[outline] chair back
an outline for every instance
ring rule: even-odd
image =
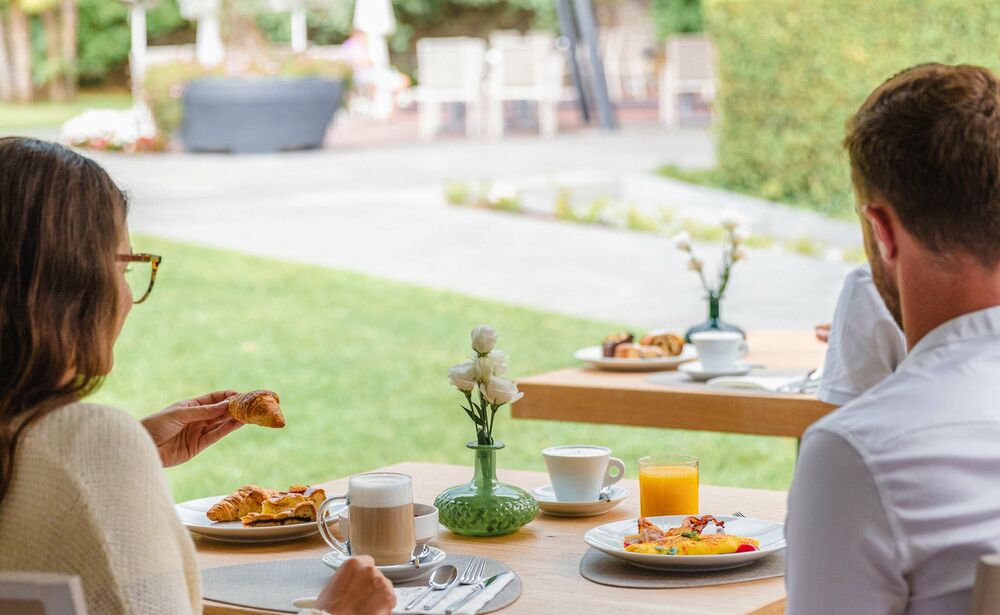
[[[444,38],[422,38],[417,43],[418,73],[422,94],[443,101],[461,101],[472,100],[478,97],[484,73],[485,43],[482,39],[467,37],[446,37]]]
[[[86,615],[86,605],[80,577],[43,573],[19,573],[0,573],[0,612],[4,615]]]
[[[970,615],[1000,615],[1000,554],[990,554],[982,557],[978,563],[973,591]]]
[[[714,50],[710,41],[703,36],[689,35],[671,37],[666,43],[666,70],[671,79],[680,82],[713,82],[715,78],[714,57]]]
[[[511,99],[524,96],[530,99],[536,99],[558,87],[558,81],[562,74],[556,75],[556,63],[561,63],[560,53],[556,50],[554,37],[545,33],[529,33],[522,36],[498,36],[491,39],[490,57],[491,61],[489,82],[491,91],[502,98]]]

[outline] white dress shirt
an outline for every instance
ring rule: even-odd
[[[859,396],[892,374],[906,354],[906,340],[875,287],[870,268],[866,265],[852,270],[846,278],[837,303],[831,327],[820,387],[816,397],[830,404],[843,405]]]
[[[944,323],[920,340],[892,375],[865,394],[813,424],[803,438],[788,508],[787,612],[791,615],[858,614],[967,614],[976,564],[981,555],[1000,552],[1000,306],[967,314]]]

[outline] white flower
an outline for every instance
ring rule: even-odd
[[[733,242],[738,245],[745,243],[749,239],[751,235],[750,230],[745,227],[738,227],[733,230]]]
[[[493,205],[514,201],[518,198],[518,192],[517,187],[509,183],[501,182],[495,182],[490,188],[487,194],[487,201]]]
[[[473,362],[469,361],[454,366],[449,370],[448,375],[452,385],[462,391],[470,392],[476,387],[475,366]]]
[[[485,355],[489,353],[494,349],[498,336],[494,328],[489,325],[481,325],[474,328],[471,333],[472,347],[475,351],[481,355]]]
[[[740,225],[741,219],[738,213],[735,209],[727,209],[721,214],[720,222],[723,227],[728,230],[734,230]]]
[[[507,403],[514,403],[523,397],[523,393],[519,392],[517,387],[512,381],[494,376],[483,386],[483,393],[485,398],[491,405],[498,406]]]
[[[691,254],[687,261],[688,268],[692,271],[699,272],[703,269],[703,261],[697,257]]]
[[[682,251],[689,251],[691,247],[691,238],[689,232],[683,231],[674,236],[672,239],[676,248]]]
[[[497,349],[492,350],[488,355],[493,361],[493,374],[499,376],[506,374],[508,370],[508,355],[504,351]]]
[[[482,383],[488,382],[494,374],[501,375],[496,373],[496,364],[490,353],[490,355],[475,358],[473,362],[474,364],[474,377],[477,382]]]
[[[747,259],[748,257],[747,253],[741,249],[736,249],[733,253],[732,258],[734,262],[736,262]]]

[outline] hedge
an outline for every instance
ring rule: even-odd
[[[717,48],[719,92],[716,104],[719,111],[717,180],[728,188],[837,215],[848,215],[853,205],[847,159],[841,144],[846,122],[874,87],[906,67],[927,62],[982,64],[996,71],[1000,64],[1000,2],[989,0],[878,0],[705,0],[705,28]]]

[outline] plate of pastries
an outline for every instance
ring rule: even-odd
[[[294,485],[285,490],[273,490],[247,484],[227,495],[207,497],[178,504],[174,507],[182,522],[189,531],[217,540],[236,542],[266,542],[305,537],[318,532],[317,521],[317,511],[327,496],[323,489],[306,485]]]
[[[596,368],[617,371],[657,371],[675,369],[679,365],[697,358],[697,353],[693,345],[685,343],[680,335],[662,330],[653,330],[638,338],[630,332],[621,332],[607,336],[600,345],[581,349],[574,354],[576,358]]]

